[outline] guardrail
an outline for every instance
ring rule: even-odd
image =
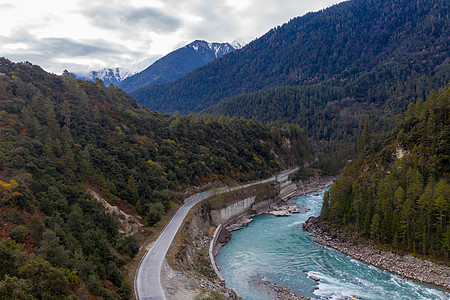
[[[227,186],[223,186],[225,187],[215,188],[211,189],[206,191],[200,192],[190,196],[189,197],[184,199],[184,203],[186,204],[190,202],[190,201],[194,201],[206,199],[212,196],[226,192],[232,190]]]

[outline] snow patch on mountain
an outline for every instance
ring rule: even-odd
[[[246,46],[252,39],[253,38],[244,38],[241,37],[237,38],[230,43],[232,47],[236,50],[238,50]]]
[[[76,78],[92,81],[99,79],[103,81],[106,86],[107,86],[111,83],[115,85],[127,78],[131,76],[140,72],[150,66],[155,61],[161,57],[159,56],[153,56],[155,57],[150,57],[128,66],[111,68],[104,68],[100,70],[92,70],[85,73],[79,73],[75,74]]]
[[[117,85],[126,79],[143,71],[161,58],[161,56],[153,56],[130,65],[112,68],[106,68],[99,70],[93,70],[83,73],[79,72],[75,74],[76,78],[93,81],[97,79],[97,78],[102,80],[107,87],[109,84]],[[243,44],[242,40],[235,40],[232,44],[228,43],[212,43],[201,40],[196,40],[180,49],[192,49],[198,53],[202,57],[211,57],[208,59],[219,58],[222,56],[241,48]]]
[[[132,75],[129,69],[124,67],[118,67],[114,68],[106,68],[96,71],[89,71],[88,73],[82,74],[81,73],[75,74],[76,77],[82,79],[93,81],[97,79],[101,79],[105,84],[105,85],[109,85],[110,83],[115,84],[119,82]]]
[[[226,43],[211,43],[201,40],[197,40],[185,46],[185,48],[190,48],[195,49],[193,50],[197,52],[202,51],[212,51],[214,54],[216,58],[218,58],[224,55],[234,51],[236,48],[231,45],[232,44]]]

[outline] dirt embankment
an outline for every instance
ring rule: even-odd
[[[91,194],[94,198],[102,204],[107,212],[113,215],[113,217],[117,220],[119,227],[119,233],[126,235],[131,235],[135,233],[139,228],[143,227],[142,220],[138,219],[138,217],[128,214],[122,210],[117,206],[112,205],[105,199],[100,196],[100,194],[91,189],[88,189],[87,192]]]
[[[332,230],[327,226],[319,221],[318,217],[310,217],[302,226],[305,230],[309,231],[311,236],[313,236],[318,243],[335,249],[343,253],[359,260],[367,264],[372,265],[403,277],[426,283],[433,284],[450,290],[450,267],[433,263],[434,262],[408,255],[399,255],[389,251],[378,250],[371,245],[359,242],[352,241],[351,237],[347,236],[341,232]]]

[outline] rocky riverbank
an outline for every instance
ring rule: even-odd
[[[304,230],[309,231],[311,236],[313,236],[318,243],[335,249],[343,253],[359,260],[363,262],[388,271],[397,275],[421,282],[437,285],[450,291],[450,267],[433,263],[433,262],[408,255],[399,255],[389,251],[378,250],[371,245],[353,241],[351,237],[344,234],[338,231],[334,231],[324,224],[319,221],[317,217],[310,217],[302,226]]]
[[[266,290],[268,294],[275,298],[286,300],[308,300],[312,298],[307,297],[299,296],[287,288],[282,286],[280,286],[273,282],[263,279],[262,276],[258,276],[258,277],[253,279],[253,284],[257,285]]]

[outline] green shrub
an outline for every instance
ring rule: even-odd
[[[20,212],[16,211],[10,213],[5,216],[5,220],[11,223],[18,225],[24,224],[25,220],[25,218]]]
[[[26,227],[22,225],[18,225],[13,228],[10,234],[10,237],[17,242],[21,242],[25,240],[28,234],[28,231]]]

